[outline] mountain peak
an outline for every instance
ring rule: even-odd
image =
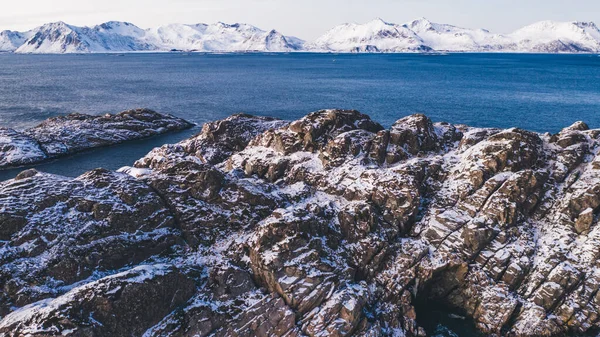
[[[432,22],[428,19],[425,17],[420,17],[418,18],[413,20],[412,22],[415,23],[424,23],[431,24]]]
[[[372,20],[370,21],[373,22],[377,22],[384,23],[388,24],[388,22],[384,20],[380,17],[377,17]]]
[[[105,34],[110,36],[113,38],[108,38],[108,40],[122,37],[125,39],[141,39],[146,35],[146,31],[138,27],[133,24],[128,22],[114,21],[109,21],[97,26],[91,28],[91,34]],[[136,44],[135,41],[131,41],[132,46]]]
[[[41,27],[48,28],[60,28],[64,27],[66,28],[70,28],[72,27],[63,21],[55,21],[57,22],[53,22],[42,25]]]
[[[365,25],[370,26],[387,26],[394,25],[386,21],[381,18],[378,17],[374,19],[365,24]]]
[[[415,30],[424,30],[431,29],[434,25],[431,21],[424,17],[420,17],[403,25],[405,27]]]
[[[100,26],[112,27],[119,26],[136,26],[132,24],[132,23],[120,21],[108,21],[106,22],[101,24]]]
[[[43,31],[47,32],[52,31],[67,32],[76,33],[77,29],[75,27],[68,24],[62,21],[55,21],[57,22],[53,22],[45,24],[35,29],[34,31],[42,32]]]
[[[223,22],[220,21],[215,24],[215,25],[219,27],[226,28],[234,28],[236,29],[241,27],[243,25],[239,23],[234,23],[230,24]]]
[[[581,28],[589,28],[597,30],[599,30],[599,29],[595,23],[590,21],[589,22],[575,21],[574,20],[573,24]]]

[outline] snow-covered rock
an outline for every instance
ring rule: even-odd
[[[486,30],[482,29],[473,29],[463,28],[445,24],[433,23],[425,18],[421,18],[404,24],[405,27],[411,30],[421,38],[426,45],[435,50],[440,51],[490,51],[495,49],[495,46],[510,43],[510,40],[503,36],[498,34],[493,34]]]
[[[281,52],[297,51],[301,49],[303,41],[292,37],[286,37],[274,30],[266,32],[256,27],[246,24],[227,24],[221,22],[211,25],[201,24],[191,25],[173,24],[148,30],[145,39],[162,50],[214,51],[221,52],[246,51],[258,51]]]
[[[0,50],[13,51],[20,53],[83,53],[116,52],[164,51],[177,50],[215,52],[258,51],[279,52],[299,51],[303,45],[303,41],[297,38],[284,36],[280,33],[274,30],[267,32],[253,26],[245,24],[231,24],[219,23],[211,25],[201,24],[191,25],[175,24],[144,30],[130,23],[111,21],[92,27],[79,27],[60,22],[47,24],[26,33],[5,32],[0,35]]]
[[[31,37],[26,40],[16,51],[18,53],[74,53],[107,52],[147,51],[156,49],[156,47],[145,42],[141,39],[145,35],[145,31],[129,23],[119,22],[109,22],[93,27],[78,27],[67,24],[63,22],[57,22],[44,25],[35,29],[30,33]]]
[[[402,26],[385,22],[381,19],[376,19],[365,24],[357,24],[351,23],[338,26],[333,28],[319,38],[313,43],[308,45],[308,49],[315,51],[350,52],[412,52],[431,51],[430,47],[426,46],[424,42],[414,31]]]
[[[23,43],[16,51],[18,53],[67,53],[86,52],[91,51],[90,41],[80,28],[69,25],[63,22],[58,22],[46,24],[37,28],[32,31],[32,36]]]
[[[550,52],[554,53],[565,52],[569,52],[573,53],[580,52],[600,52],[600,31],[596,25],[592,22],[566,22],[542,21],[522,28],[506,36],[515,44],[504,47],[508,49],[514,48],[515,51],[536,52]]]
[[[146,109],[137,109],[122,112],[117,114],[108,114],[101,116],[94,116],[74,113],[69,115],[50,118],[39,125],[20,132],[10,129],[0,128],[0,168],[10,167],[38,163],[45,160],[75,153],[94,148],[117,144],[125,141],[139,139],[192,127],[194,125],[182,119],[169,115],[162,114]]]
[[[0,168],[4,167],[19,166],[39,162],[47,159],[48,158],[46,154],[40,146],[37,140],[13,129],[4,128],[0,127]]]
[[[7,30],[0,32],[0,52],[13,52],[25,42],[28,38],[29,32],[23,33],[12,31]]]
[[[314,51],[351,52],[410,52],[439,51],[462,52],[497,52],[552,53],[577,53],[581,52],[592,53],[600,52],[600,32],[594,23],[542,21],[518,30],[510,34],[495,34],[483,29],[475,29],[463,28],[446,24],[433,23],[425,18],[421,18],[401,25],[397,25],[378,19],[365,24],[346,24],[335,27],[312,43],[306,44],[307,48]]]

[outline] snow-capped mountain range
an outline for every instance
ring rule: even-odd
[[[0,31],[0,52],[31,53],[85,53],[167,51],[230,52],[348,52],[492,52],[539,53],[600,53],[600,29],[592,22],[566,22],[542,21],[519,29],[509,34],[496,34],[484,29],[472,29],[437,23],[422,18],[403,24],[396,24],[377,19],[364,24],[344,24],[335,27],[311,43],[292,36],[286,36],[275,30],[265,31],[248,24],[173,24],[147,29],[140,28],[130,23],[112,21],[92,27],[79,27],[60,22],[46,24],[26,32]]]
[[[580,52],[593,53],[600,52],[600,30],[593,22],[565,22],[543,21],[527,26],[509,34],[495,34],[483,29],[468,29],[445,24],[434,23],[424,18],[400,25],[386,22],[379,18],[365,24],[346,24],[335,27],[319,38],[313,44],[306,44],[306,49],[319,51],[356,52],[416,52],[429,51],[474,52],[574,53]]]
[[[6,51],[20,53],[88,53],[121,52],[167,51],[176,50],[214,52],[260,51],[277,52],[287,52],[301,50],[304,41],[294,37],[287,37],[274,30],[268,32],[246,24],[232,24],[218,23],[210,25],[202,24],[187,25],[183,24],[172,24],[151,29],[142,29],[130,23],[113,21],[92,27],[79,27],[60,22],[46,24],[31,31],[22,33],[9,31],[0,33],[0,51]]]

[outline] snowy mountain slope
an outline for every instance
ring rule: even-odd
[[[14,51],[21,45],[25,42],[29,34],[6,30],[0,32],[0,52],[10,52]]]
[[[302,40],[291,37],[287,37],[274,30],[267,32],[247,24],[231,24],[219,23],[211,25],[201,24],[191,25],[175,24],[144,30],[130,23],[113,21],[92,27],[79,27],[60,22],[47,24],[37,28],[32,31],[29,38],[19,43],[6,43],[8,51],[16,50],[17,53],[79,53],[104,52],[168,51],[174,49],[181,50],[208,51],[265,51],[284,52],[300,50],[303,44]]]
[[[592,22],[566,22],[542,21],[520,29],[508,35],[508,38],[514,42],[516,51],[539,52],[600,52],[600,32],[597,26]]]
[[[425,18],[421,18],[402,25],[416,33],[424,42],[428,46],[435,50],[444,51],[485,51],[493,49],[496,45],[510,44],[511,42],[509,38],[498,34],[494,34],[484,29],[470,29],[444,24],[433,23]]]
[[[56,22],[43,25],[33,30],[32,36],[23,43],[16,51],[20,53],[40,52],[43,53],[59,53],[78,52],[85,51],[86,47],[80,32],[78,29],[63,22]]]
[[[144,51],[158,49],[153,46],[144,42],[141,38],[145,36],[145,31],[129,23],[117,22],[109,22],[93,27],[80,27],[69,25],[63,22],[57,22],[44,25],[33,30],[32,36],[23,43],[16,51],[18,53],[65,53],[127,51]]]
[[[359,52],[411,52],[428,51],[432,49],[424,44],[423,40],[411,30],[405,27],[383,21],[382,19],[376,19],[365,24],[344,24],[333,28],[307,47],[310,51]]]
[[[335,27],[319,38],[313,44],[306,44],[311,51],[356,52],[414,52],[433,51],[474,52],[542,52],[547,53],[576,52],[600,52],[600,32],[594,23],[542,21],[520,29],[510,34],[495,34],[483,29],[473,29],[463,28],[451,25],[434,23],[424,18],[421,18],[402,25],[388,23],[380,19],[375,20],[365,24],[346,24]]]
[[[510,34],[495,34],[483,29],[467,29],[449,25],[432,23],[426,19],[419,19],[403,25],[415,32],[430,48],[441,51],[478,51],[483,52],[487,51],[538,52],[558,53],[565,52],[600,52],[600,32],[594,23],[542,21],[522,28]]]
[[[145,41],[146,31],[130,23],[124,22],[111,21],[94,27],[90,31],[90,37],[96,44],[98,49],[102,51],[148,51],[158,49],[157,47]]]
[[[334,27],[313,42],[308,43],[298,38],[284,35],[276,30],[265,31],[248,24],[228,24],[220,22],[213,24],[171,24],[149,29],[142,29],[130,23],[113,21],[90,27],[79,27],[60,22],[46,24],[33,30],[23,33],[11,31],[0,32],[0,52],[35,53],[79,53],[112,52],[168,51],[174,50],[208,52],[290,52],[299,51],[322,52],[426,52],[436,51],[469,52],[568,53],[600,53],[600,29],[592,22],[565,22],[543,21],[524,27],[509,34],[496,34],[484,29],[472,29],[437,23],[421,18],[401,25],[387,22],[381,19],[376,19],[364,24],[349,23]]]
[[[144,39],[149,43],[154,45],[163,50],[169,50],[173,49],[182,50],[209,51],[265,51],[284,52],[300,50],[303,44],[302,40],[291,37],[286,37],[274,30],[266,32],[256,27],[246,24],[227,24],[220,22],[212,25],[200,24],[193,25],[173,24],[147,30]]]

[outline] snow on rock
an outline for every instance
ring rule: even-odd
[[[486,30],[482,29],[473,29],[463,28],[445,24],[433,23],[425,18],[421,18],[404,24],[405,27],[415,32],[423,41],[428,46],[435,50],[442,51],[491,51],[497,48],[496,46],[508,43],[510,43],[509,39],[499,34],[493,34]]]
[[[346,24],[335,27],[320,37],[312,44],[308,46],[309,49],[317,51],[352,52],[418,52],[431,50],[417,34],[411,30],[399,25],[388,23],[379,18],[365,24]]]
[[[30,34],[31,33],[23,33],[12,31],[7,30],[0,32],[0,52],[13,52],[25,42]]]
[[[291,37],[286,37],[274,30],[266,32],[256,27],[246,24],[227,24],[221,22],[211,25],[201,24],[191,25],[173,24],[148,30],[145,39],[164,51],[174,49],[178,50],[227,52],[236,51],[261,51],[284,52],[300,50],[304,41]]]
[[[152,336],[208,335],[223,336],[424,336],[415,302],[426,308],[442,306],[471,321],[484,335],[555,336],[587,334],[600,328],[599,314],[600,200],[600,130],[591,130],[581,121],[552,136],[514,128],[503,130],[433,122],[423,114],[402,117],[388,130],[356,110],[321,110],[291,122],[242,114],[206,124],[200,134],[182,142],[155,149],[121,174],[98,169],[73,179],[28,170],[0,185],[0,287],[6,290],[0,297],[0,335],[59,333]]]
[[[484,29],[475,29],[463,28],[446,24],[434,23],[424,18],[420,18],[402,25],[388,23],[380,19],[375,20],[365,24],[345,24],[336,27],[317,39],[314,43],[307,43],[307,49],[315,51],[350,52],[416,52],[439,51],[464,52],[491,52],[576,53],[580,52],[593,53],[600,52],[600,32],[594,23],[542,21],[520,29],[510,34],[496,34]]]
[[[24,134],[11,129],[4,128],[0,128],[0,167],[20,166],[42,161],[48,158],[46,154],[35,139]]]
[[[60,22],[46,24],[21,35],[30,37],[19,39],[17,33],[8,32],[2,33],[0,41],[0,50],[13,51],[20,53],[80,53],[162,51],[179,50],[213,52],[252,51],[286,52],[300,50],[303,44],[302,40],[292,37],[287,37],[274,30],[267,32],[253,26],[245,24],[231,24],[219,23],[210,25],[202,24],[189,25],[179,24],[173,24],[145,30],[126,22],[111,21],[92,27],[79,27]]]
[[[129,23],[119,22],[109,22],[93,27],[78,27],[61,22],[57,22],[44,25],[35,29],[29,33],[30,37],[15,51],[18,53],[74,53],[97,52],[108,52],[115,51],[119,52],[132,51],[144,51],[155,50],[155,47],[139,39],[144,36],[145,31]]]
[[[170,265],[148,265],[136,267],[121,273],[109,276],[73,289],[67,293],[54,299],[47,299],[28,305],[13,312],[4,318],[0,324],[0,333],[7,336],[36,336],[49,335],[70,336],[93,335],[116,336],[140,336],[148,327],[157,323],[166,315],[184,303],[193,295],[195,288],[194,282]]]
[[[144,35],[144,31],[128,23],[110,22],[94,27],[78,27],[61,22],[57,22],[44,25],[35,29],[29,33],[30,37],[15,51],[18,53],[71,53],[104,52],[116,51],[120,52],[129,51],[144,51],[157,49],[154,47],[138,39]]]
[[[170,115],[164,115],[147,109],[128,110],[117,114],[108,114],[101,116],[95,116],[80,114],[73,114],[51,118],[35,127],[19,132],[10,129],[0,128],[0,168],[4,167],[19,166],[40,162],[48,159],[70,154],[93,148],[111,145],[126,141],[148,137],[168,132],[181,130],[192,127],[192,124]]]
[[[600,32],[597,26],[592,22],[566,22],[542,21],[522,28],[508,35],[515,45],[510,47],[517,51],[538,52],[589,52],[594,53],[600,51]]]
[[[161,198],[146,185],[127,175],[98,169],[74,179],[28,170],[21,173],[15,179],[0,183],[0,281],[5,288],[0,305],[0,315],[5,314],[12,307],[19,307],[38,300],[59,295],[72,284],[140,262],[154,254],[158,254],[178,244],[179,236],[173,217]]]

